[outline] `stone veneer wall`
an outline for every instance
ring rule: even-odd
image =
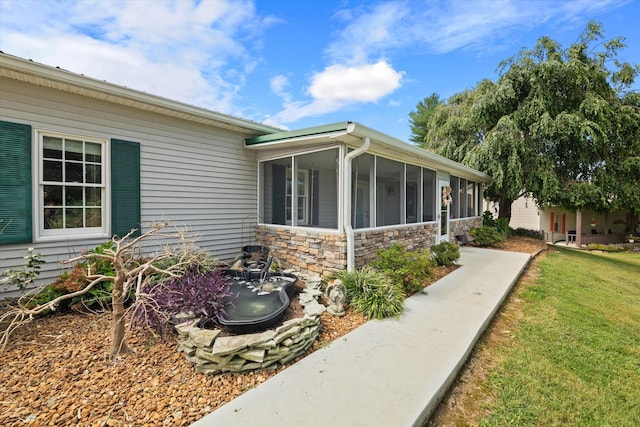
[[[311,229],[289,228],[273,226],[258,225],[256,240],[259,244],[270,247],[270,254],[279,260],[281,268],[290,268],[305,274],[324,276],[337,269],[345,269],[347,261],[346,256],[346,238],[345,234],[324,232]],[[362,231],[354,230],[355,262],[355,267],[359,269],[376,258],[376,252],[380,249],[387,248],[395,242],[399,242],[409,250],[427,248],[435,244],[439,225],[435,222],[424,223],[379,229],[369,229]],[[482,226],[482,219],[478,217],[450,220],[450,242],[456,242],[455,235],[466,235],[469,239],[471,228]]]
[[[322,293],[319,289],[319,279],[312,283],[308,283],[307,288],[300,294],[299,301],[304,307],[304,317],[291,319],[276,328],[257,333],[226,336],[219,336],[222,331],[218,329],[202,329],[195,326],[199,319],[192,320],[176,325],[179,349],[194,366],[196,371],[204,374],[213,375],[228,372],[236,372],[274,368],[286,363],[305,352],[317,338],[321,325],[320,316],[326,308],[316,300]]]
[[[414,250],[422,248],[427,248],[434,244],[437,232],[437,223],[423,223],[425,224],[405,225],[398,228],[379,230],[355,231],[354,237],[355,253],[355,265],[357,269],[376,259],[376,252],[381,249],[387,248],[396,242],[400,243],[409,250]]]
[[[473,217],[469,218],[459,219],[450,220],[450,242],[456,242],[455,235],[465,235],[467,239],[471,239],[471,234],[470,232],[472,228],[478,227],[482,226],[482,217]]]
[[[312,229],[289,228],[259,225],[256,232],[256,241],[261,245],[269,247],[271,255],[278,259],[281,268],[292,269],[306,274],[323,276],[337,269],[344,269],[346,265],[346,238],[344,234],[323,232]]]

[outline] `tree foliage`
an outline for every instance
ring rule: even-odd
[[[444,102],[437,93],[433,93],[422,101],[419,102],[415,111],[410,112],[410,119],[412,135],[411,134],[410,140],[419,144],[425,140],[429,122],[435,111],[435,107],[440,104],[444,103]]]
[[[601,25],[591,21],[576,42],[565,49],[548,37],[540,37],[534,49],[524,49],[516,56],[505,60],[499,66],[500,75],[497,81],[483,80],[474,88],[452,96],[446,103],[439,103],[434,107],[424,129],[411,131],[416,135],[426,135],[418,144],[422,147],[485,172],[495,179],[485,192],[487,199],[500,203],[500,217],[510,217],[510,204],[522,195],[533,196],[541,206],[558,205],[570,209],[589,208],[597,211],[625,208],[637,213],[640,209],[640,93],[630,90],[640,70],[640,66],[621,61],[617,56],[624,45],[621,37],[604,42]]]

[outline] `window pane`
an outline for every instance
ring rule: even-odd
[[[476,207],[475,198],[475,183],[470,181],[468,181],[467,186],[467,217],[471,217],[475,216],[475,205]]]
[[[62,199],[63,187],[61,186],[56,186],[48,185],[44,187],[44,206],[62,206],[62,202],[63,198]]]
[[[303,196],[306,195],[306,173],[302,172],[299,172],[298,174],[297,191],[299,196]]]
[[[101,216],[102,210],[101,208],[87,208],[86,211],[87,218],[86,225],[88,227],[101,227],[102,225],[102,220]]]
[[[62,159],[62,139],[58,138],[48,137],[44,136],[43,139],[43,157],[51,159]]]
[[[454,176],[450,177],[451,194],[453,201],[452,205],[450,207],[450,218],[459,218],[459,178]]]
[[[299,177],[298,196],[299,196],[297,208],[299,214],[297,226],[315,226],[335,229],[338,225],[338,211],[337,207],[338,199],[338,183],[337,179],[338,167],[338,149],[331,149],[295,156],[295,163]]]
[[[87,164],[85,170],[86,168],[86,177],[85,182],[88,183],[101,183],[101,165]]]
[[[406,223],[416,223],[418,220],[418,208],[419,198],[418,192],[420,176],[420,168],[412,165],[406,165],[406,201],[405,205],[406,213]]]
[[[75,140],[65,140],[65,160],[71,160],[82,161],[83,157],[83,142]]]
[[[77,163],[65,162],[64,167],[65,178],[65,182],[82,182],[82,163]]]
[[[371,194],[373,186],[372,179],[374,168],[374,156],[366,153],[355,158],[352,163],[352,176],[351,180],[352,186],[352,191],[351,195],[352,199],[351,212],[352,216],[351,221],[355,228],[366,228],[371,226],[371,203],[372,199]]]
[[[63,215],[63,210],[60,208],[44,208],[44,229],[60,229],[64,228]]]
[[[59,161],[45,160],[43,162],[43,180],[47,181],[62,182],[62,162]]]
[[[81,228],[84,226],[83,215],[83,208],[64,208],[66,218],[65,219],[65,228]]]
[[[427,169],[423,169],[423,221],[434,221],[436,217],[435,218],[436,200],[436,182],[435,178],[436,176],[435,171]]]
[[[97,188],[87,187],[85,190],[85,206],[102,206],[101,195],[101,189]]]
[[[83,206],[83,187],[74,187],[66,186],[65,189],[65,206]]]
[[[404,189],[401,185],[404,169],[403,163],[379,157],[376,157],[376,225],[379,226],[401,224],[401,193]]]
[[[464,179],[459,179],[459,188],[458,199],[460,204],[459,207],[459,218],[463,218],[467,216],[467,207],[466,209],[467,204],[466,191],[467,181]]]
[[[85,145],[85,161],[90,162],[101,163],[101,145],[96,143],[91,143],[87,142]]]
[[[78,163],[66,162],[65,165],[65,182],[72,182],[83,183],[83,167],[82,163]]]

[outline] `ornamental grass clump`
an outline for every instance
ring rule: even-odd
[[[399,282],[394,282],[386,275],[368,266],[366,266],[361,269],[352,272],[342,271],[337,272],[331,277],[340,279],[346,287],[347,293],[347,302],[350,308],[370,319],[380,319],[399,316],[404,307],[404,295],[402,286]]]
[[[224,306],[231,294],[230,284],[219,269],[204,271],[195,266],[188,269],[183,276],[173,278],[157,284],[150,283],[143,288],[137,304],[132,308],[131,317],[131,326],[145,328],[161,333],[168,324],[180,313],[188,313],[200,318],[198,326],[204,328],[214,326],[219,324],[220,315],[224,313]]]
[[[395,283],[400,283],[406,295],[410,295],[420,291],[425,287],[425,283],[432,275],[436,263],[432,257],[430,251],[426,249],[422,249],[414,251],[409,251],[399,243],[394,243],[388,248],[376,251],[377,259],[370,263],[372,267],[388,276]]]

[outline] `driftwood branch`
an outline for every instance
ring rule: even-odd
[[[9,342],[11,333],[32,321],[34,317],[49,310],[54,311],[61,302],[86,294],[99,283],[111,280],[114,284],[111,295],[113,314],[112,347],[112,356],[129,350],[124,339],[124,331],[125,315],[124,300],[130,289],[134,286],[136,299],[133,306],[144,305],[143,310],[157,310],[153,302],[149,303],[149,297],[144,291],[145,284],[149,281],[152,275],[160,275],[166,278],[181,276],[189,266],[197,259],[199,252],[194,245],[196,238],[190,235],[185,228],[174,233],[160,233],[169,223],[160,222],[152,225],[150,230],[136,237],[132,237],[137,230],[133,229],[122,238],[112,237],[114,249],[105,248],[103,253],[85,253],[61,262],[64,264],[73,264],[84,261],[99,260],[106,260],[112,263],[116,276],[101,275],[87,270],[87,279],[91,281],[80,290],[60,296],[46,303],[33,305],[33,294],[21,297],[16,304],[0,315],[0,350],[4,349]],[[165,245],[162,251],[147,259],[139,258],[141,242],[153,235],[172,241],[178,241],[177,245]],[[172,260],[171,264],[158,267],[159,261]]]

